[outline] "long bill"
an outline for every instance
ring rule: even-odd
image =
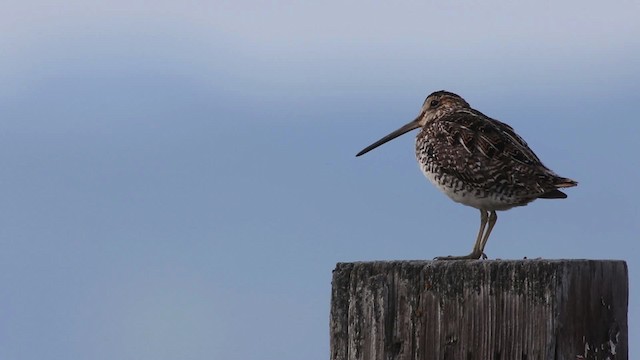
[[[401,127],[365,148],[356,155],[356,157],[360,156],[398,137],[410,131],[420,127],[420,121],[422,117],[421,113],[417,118]]]

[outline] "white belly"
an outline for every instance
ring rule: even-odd
[[[424,166],[420,166],[423,173],[432,184],[454,201],[474,208],[491,211],[494,210],[506,210],[518,206],[527,205],[525,204],[519,204],[512,201],[506,197],[488,193],[479,189],[474,189],[464,185],[461,181],[450,182],[435,173],[427,171]]]

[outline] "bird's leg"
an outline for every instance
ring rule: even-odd
[[[488,218],[488,211],[480,209],[481,218],[481,222],[480,227],[475,244],[472,251],[469,255],[461,256],[443,256],[434,258],[437,260],[455,260],[474,259],[478,259],[481,257],[486,258],[483,252],[483,237]]]
[[[488,221],[488,227],[481,244],[480,251],[483,255],[484,253],[484,249],[488,241],[491,232],[494,227],[497,220],[497,214],[495,210],[492,210],[489,216]]]
[[[473,248],[472,254],[480,255],[476,259],[481,257],[486,258],[486,256],[483,252],[484,247],[483,245],[483,238],[489,215],[488,211],[480,209],[481,217],[481,224],[477,238]]]

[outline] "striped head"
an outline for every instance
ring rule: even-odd
[[[427,123],[448,113],[461,109],[467,109],[471,107],[463,98],[456,94],[442,90],[440,91],[434,92],[427,97],[424,102],[421,111],[420,126],[424,126]]]

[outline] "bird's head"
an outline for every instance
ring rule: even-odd
[[[420,125],[423,126],[436,118],[439,118],[448,113],[459,109],[470,108],[470,106],[463,98],[456,94],[445,91],[437,91],[429,95],[424,102],[421,111]]]
[[[428,123],[450,112],[463,108],[470,108],[469,104],[461,97],[453,93],[441,90],[441,91],[434,92],[427,97],[424,102],[421,110],[419,114],[415,119],[377,141],[359,152],[356,156],[362,155],[412,130],[423,127]]]

